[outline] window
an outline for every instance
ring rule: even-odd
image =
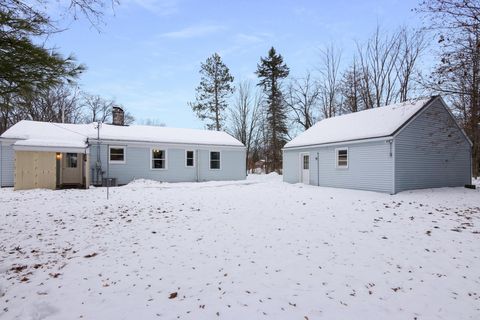
[[[110,163],[125,163],[125,147],[119,147],[113,146],[115,147],[110,147],[109,151],[110,155],[109,157]]]
[[[195,166],[194,157],[194,151],[188,150],[186,152],[186,166],[189,167],[193,167]]]
[[[336,149],[337,159],[336,163],[338,168],[348,168],[348,149],[346,148],[342,149]]]
[[[210,154],[210,169],[214,169],[216,170],[220,169],[220,152],[218,151],[211,151]]]
[[[305,170],[309,170],[309,155],[303,155],[303,169]]]
[[[67,153],[66,156],[66,167],[69,168],[77,168],[78,159],[77,154],[78,153]]]
[[[154,169],[166,169],[166,150],[155,149],[151,149],[151,168]]]

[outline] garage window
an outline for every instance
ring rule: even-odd
[[[348,148],[343,148],[339,149],[336,149],[336,167],[339,168],[348,168]]]
[[[195,166],[194,155],[194,151],[192,150],[187,150],[186,153],[186,167],[193,167]]]

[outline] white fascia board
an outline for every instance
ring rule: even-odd
[[[15,146],[14,144],[13,149],[16,151],[30,151],[47,152],[51,152],[70,153],[76,153],[89,154],[89,148],[62,147],[46,146]]]
[[[321,144],[316,144],[301,146],[292,147],[286,148],[282,148],[282,151],[298,150],[307,149],[322,148],[320,147],[338,146],[356,144],[372,142],[384,141],[388,141],[393,139],[393,136],[385,136],[383,137],[373,138],[354,140],[338,142]]]

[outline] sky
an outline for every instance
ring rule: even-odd
[[[402,25],[414,27],[420,25],[420,16],[411,10],[418,6],[418,0],[365,0],[361,1],[331,0],[306,1],[268,0],[249,1],[245,0],[227,1],[199,0],[122,0],[119,6],[104,8],[103,23],[96,29],[84,18],[73,20],[69,18],[59,19],[59,25],[66,30],[50,37],[47,42],[65,55],[73,53],[79,62],[87,66],[87,70],[77,82],[81,90],[114,100],[134,115],[138,123],[149,119],[171,127],[204,128],[204,123],[197,118],[188,105],[188,101],[194,101],[196,87],[200,80],[199,70],[201,63],[214,53],[218,52],[230,70],[236,81],[250,81],[256,85],[257,79],[254,73],[261,56],[266,56],[270,47],[274,46],[283,57],[290,70],[290,77],[301,77],[308,70],[315,72],[320,60],[320,49],[332,44],[342,51],[342,63],[348,64],[356,47],[356,41],[361,42],[370,36],[378,24],[385,30],[393,30]]]

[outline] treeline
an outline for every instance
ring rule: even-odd
[[[200,71],[202,78],[198,87],[195,101],[190,104],[201,120],[205,120],[209,129],[226,130],[247,146],[248,167],[252,168],[257,161],[265,161],[267,172],[275,171],[280,172],[282,167],[281,147],[297,133],[307,129],[322,119],[436,94],[442,94],[450,104],[453,113],[473,143],[473,174],[478,177],[479,159],[480,45],[480,2],[468,0],[428,0],[421,2],[416,10],[425,20],[427,26],[417,30],[404,27],[392,32],[387,32],[378,27],[365,42],[351,43],[355,49],[353,56],[344,57],[341,49],[332,44],[320,50],[318,63],[300,77],[288,78],[290,71],[282,56],[272,46],[266,57],[261,57],[256,69],[257,81],[235,83],[229,69],[216,52],[202,64]]]
[[[83,65],[78,63],[73,55],[65,57],[56,50],[45,45],[48,35],[63,31],[55,25],[55,21],[40,9],[41,4],[34,1],[0,0],[0,134],[17,122],[24,119],[43,121],[67,122],[71,123],[101,121],[109,121],[111,116],[111,107],[118,104],[113,101],[90,93],[80,92],[75,82],[87,68]],[[94,26],[102,19],[103,0],[74,0],[70,4],[68,13],[75,19],[79,13],[89,19]],[[127,113],[126,122],[133,122],[133,117]]]
[[[392,32],[387,32],[378,27],[365,42],[350,44],[355,54],[346,57],[334,43],[320,50],[318,62],[301,77],[291,77],[287,61],[272,47],[258,63],[256,69],[257,81],[236,83],[228,68],[218,54],[211,55],[201,66],[201,79],[195,99],[190,105],[199,118],[206,121],[209,129],[229,131],[247,146],[249,164],[265,159],[268,171],[281,171],[281,149],[285,143],[299,132],[307,129],[320,119],[381,106],[426,95],[443,94],[450,103],[453,112],[473,143],[473,175],[478,176],[480,156],[479,108],[480,96],[480,2],[476,0],[423,0],[415,10],[427,24],[424,28],[415,30],[404,27]],[[21,119],[74,122],[109,121],[111,109],[115,102],[93,94],[81,92],[76,85],[76,81],[86,68],[77,62],[74,56],[63,56],[57,49],[46,47],[45,43],[50,34],[62,31],[48,15],[40,9],[49,3],[17,0],[0,0],[0,133]],[[103,0],[76,0],[70,2],[66,14],[73,18],[83,14],[95,27],[101,19],[103,7],[108,3]],[[133,117],[127,115],[127,122],[133,122]],[[425,55],[427,49],[434,53]]]

